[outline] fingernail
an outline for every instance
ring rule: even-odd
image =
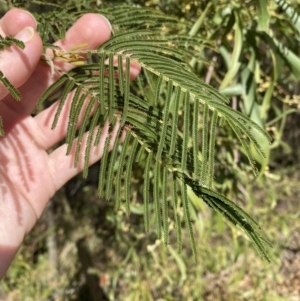
[[[22,12],[24,12],[31,16],[34,21],[36,26],[37,26],[37,22],[34,16],[29,12],[25,10]]]
[[[112,26],[110,22],[105,16],[100,14],[101,18],[102,16],[106,21],[110,28],[110,30],[112,30]]]
[[[25,43],[29,41],[33,38],[34,34],[34,29],[31,27],[26,27],[18,33],[15,37],[15,39],[17,39]]]

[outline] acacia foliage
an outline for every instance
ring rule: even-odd
[[[214,31],[207,24],[205,37],[199,33],[205,16],[215,3],[213,1],[205,7],[204,16],[198,19],[188,34],[183,32],[189,25],[182,24],[177,19],[147,8],[143,9],[129,5],[99,6],[96,1],[83,2],[73,1],[64,2],[64,9],[58,1],[46,12],[35,16],[39,22],[39,30],[46,48],[51,41],[63,37],[68,27],[83,13],[93,11],[106,15],[113,23],[113,37],[93,52],[79,49],[63,54],[64,58],[73,59],[83,54],[88,54],[88,60],[75,69],[66,73],[62,72],[60,79],[45,92],[39,103],[41,105],[60,88],[60,103],[53,124],[55,128],[69,93],[75,91],[70,112],[66,142],[69,153],[76,138],[77,144],[74,166],[78,164],[80,153],[85,151],[85,163],[84,176],[88,175],[88,165],[91,148],[98,144],[105,122],[109,120],[112,129],[118,120],[122,123],[117,136],[118,142],[123,128],[127,129],[125,141],[121,147],[116,143],[109,154],[110,135],[106,141],[99,176],[98,195],[107,199],[115,199],[117,209],[123,200],[129,214],[136,163],[143,174],[142,180],[145,228],[149,231],[149,216],[152,209],[156,218],[157,235],[168,244],[169,214],[171,208],[176,223],[178,252],[181,248],[181,211],[184,216],[183,220],[189,231],[194,257],[196,252],[190,214],[187,187],[191,187],[195,194],[211,207],[224,215],[228,221],[243,228],[264,257],[268,259],[265,247],[266,240],[262,237],[257,223],[237,205],[224,196],[214,191],[213,184],[217,135],[220,127],[228,127],[241,143],[243,153],[247,156],[252,167],[256,171],[254,160],[260,155],[268,159],[269,147],[266,154],[264,150],[270,137],[256,123],[264,127],[273,90],[268,90],[265,94],[262,105],[256,102],[255,94],[257,82],[256,74],[258,53],[255,48],[256,38],[273,40],[271,54],[276,53],[279,59],[285,58],[297,74],[297,67],[290,62],[291,58],[269,30],[269,18],[267,2],[260,2],[244,7],[237,3],[220,8],[222,18]],[[218,50],[216,41],[226,37],[234,29],[234,44],[230,61],[228,55],[231,45],[218,49],[227,60],[228,68],[220,83],[222,93],[196,76],[205,64],[211,64],[198,55]],[[144,69],[137,81],[136,89],[130,88],[129,71],[130,61],[138,64]],[[244,111],[250,117],[231,108],[225,95],[242,96]],[[247,26],[254,9],[258,16],[257,32]],[[241,62],[241,56],[247,43],[252,46],[248,62]],[[78,131],[76,125],[81,110],[85,110],[83,121]],[[88,130],[90,134],[84,148],[82,144],[84,134]],[[261,159],[261,166],[267,165],[267,160]],[[82,106],[87,98],[89,102],[88,107]],[[273,85],[277,79],[274,74]],[[90,117],[96,107],[94,115]]]

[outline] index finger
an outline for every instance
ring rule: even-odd
[[[111,37],[111,26],[108,20],[104,16],[97,14],[89,13],[84,15],[67,31],[66,35],[63,39],[56,42],[55,45],[59,46],[65,51],[69,51],[80,44],[87,44],[86,49],[94,50]],[[34,109],[35,109],[37,101],[49,86],[59,78],[60,75],[57,71],[54,76],[51,73],[51,69],[49,65],[41,61],[37,66],[31,77],[29,79],[19,90],[21,93],[24,100],[18,103],[18,110],[24,113],[31,114]],[[60,70],[67,71],[76,66],[60,61],[55,62],[55,64]],[[4,101],[8,102],[12,101],[11,97],[8,96]]]
[[[109,39],[111,34],[111,24],[103,15],[88,13],[81,17],[67,32],[65,38],[53,44],[59,46],[63,52],[71,51],[78,46],[83,45],[83,48],[91,50],[95,49]],[[74,65],[58,60],[54,64],[64,71],[68,71],[75,66]]]
[[[42,49],[42,42],[36,31],[36,22],[33,16],[24,10],[14,8],[7,12],[0,20],[0,34],[2,37],[13,36],[18,40],[22,40],[26,46],[23,50],[14,45],[1,49],[0,60],[0,69],[4,76],[13,86],[17,88],[23,85],[28,79],[37,65]],[[4,98],[8,93],[7,85],[0,83],[0,99]]]

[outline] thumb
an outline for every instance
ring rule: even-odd
[[[0,30],[5,36],[9,35],[13,35],[15,39],[22,41],[25,45],[24,50],[15,45],[4,49],[0,54],[0,70],[2,73],[2,77],[6,78],[13,86],[17,88],[24,84],[30,76],[38,63],[42,50],[42,43],[41,39],[35,30],[36,24],[34,19],[26,22],[23,21],[17,33],[13,32],[16,30],[15,26],[10,26],[10,24],[15,24],[13,18],[25,14],[28,19],[28,13],[24,11],[15,9],[10,11],[1,19]],[[0,99],[3,99],[9,92],[8,88],[0,81]]]

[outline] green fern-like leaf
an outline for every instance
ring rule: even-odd
[[[188,198],[187,193],[187,188],[186,183],[182,182],[181,187],[181,192],[182,202],[183,206],[185,223],[186,223],[188,230],[189,236],[191,243],[192,250],[195,261],[197,261],[197,254],[196,245],[193,232],[191,221],[189,206]]]
[[[8,90],[14,99],[19,100],[17,101],[21,100],[21,96],[20,92],[16,89],[4,75],[2,71],[0,71],[0,80],[3,84]]]
[[[0,35],[0,51],[1,51],[14,45],[15,45],[21,49],[25,49],[25,44],[21,41],[11,36],[11,35],[4,37]],[[8,90],[11,95],[15,100],[20,101],[21,99],[21,95],[20,93],[11,83],[5,76],[1,70],[0,71],[0,80],[3,84]],[[0,116],[0,136],[4,136],[4,130],[2,124],[2,120]]]
[[[3,137],[5,134],[5,130],[4,132],[2,119],[0,116],[0,137]]]
[[[111,135],[108,135],[105,141],[104,149],[101,164],[99,175],[98,194],[99,197],[104,197],[105,195],[104,193],[105,185],[107,161],[108,157],[109,147],[111,139]]]
[[[174,214],[175,226],[177,242],[177,250],[178,254],[181,254],[182,248],[182,242],[181,225],[181,221],[180,216],[178,212],[179,202],[178,204],[178,199],[177,194],[178,196],[177,189],[177,179],[174,173],[172,176],[172,184],[171,186],[172,194],[173,210]]]
[[[182,99],[184,95],[181,91],[179,87],[175,87],[175,92],[174,99],[175,105],[172,107],[174,107],[172,111],[172,130],[171,139],[170,151],[169,153],[171,157],[174,153],[175,151],[177,132],[178,134],[178,121],[179,115],[178,117],[179,111],[179,106],[182,101]]]
[[[162,208],[163,228],[163,232],[164,242],[167,246],[169,243],[169,232],[168,213],[168,197],[167,199],[168,191],[168,172],[167,168],[163,168],[162,174],[163,172],[162,179]]]
[[[118,171],[116,177],[116,195],[115,193],[116,208],[119,209],[122,198],[122,186],[121,188],[122,182],[121,184],[122,180],[123,167],[125,166],[125,162],[126,154],[131,138],[131,130],[128,130],[123,144],[121,150],[121,152],[118,167]]]
[[[48,89],[40,101],[41,105],[57,88],[61,89],[61,100],[54,120],[53,127],[57,124],[69,93],[73,93],[68,123],[67,143],[69,153],[76,137],[77,140],[75,162],[75,166],[79,164],[80,152],[85,151],[84,173],[87,177],[89,158],[92,146],[99,144],[101,135],[108,122],[111,128],[120,121],[116,142],[109,155],[111,135],[105,141],[99,176],[99,196],[115,200],[116,208],[120,207],[121,201],[125,200],[126,212],[130,213],[133,164],[138,163],[143,170],[143,187],[145,230],[150,231],[150,210],[154,207],[157,235],[168,244],[169,212],[173,211],[177,238],[177,250],[181,252],[181,223],[179,209],[184,211],[184,223],[188,230],[194,257],[197,258],[196,246],[192,228],[187,187],[190,186],[197,196],[235,225],[242,227],[264,257],[268,259],[265,247],[265,239],[261,236],[259,227],[245,212],[232,202],[212,190],[214,173],[215,143],[218,132],[218,120],[233,129],[241,143],[251,164],[254,165],[250,146],[253,145],[263,157],[264,153],[255,137],[258,131],[268,140],[270,136],[248,117],[228,106],[228,100],[216,90],[202,81],[190,70],[187,61],[193,54],[189,47],[197,48],[198,38],[178,36],[167,37],[161,34],[161,24],[176,24],[176,20],[152,10],[128,7],[123,6],[104,7],[98,11],[108,16],[113,22],[113,37],[94,51],[79,50],[79,54],[90,54],[90,59],[86,64],[66,73],[62,73],[62,77]],[[140,65],[144,69],[138,80],[140,94],[131,90],[130,85],[130,62]],[[57,28],[44,27],[45,34],[56,38]],[[81,149],[84,133],[89,130],[86,150]],[[119,147],[120,136],[123,130],[127,130],[124,144]],[[168,195],[170,191],[172,196],[171,207]]]
[[[290,19],[292,23],[295,27],[297,30],[299,34],[300,32],[300,19],[299,15],[295,9],[289,4],[286,1],[282,0],[274,0],[275,3],[282,8],[283,11],[287,14]]]
[[[149,219],[149,211],[150,189],[150,171],[152,160],[152,152],[149,152],[147,156],[145,168],[144,173],[144,185],[143,189],[144,205],[144,217],[145,231],[148,232],[149,232],[150,227],[149,224],[150,224]]]
[[[218,116],[218,112],[214,110],[211,122],[210,136],[209,147],[208,169],[208,179],[209,179],[208,183],[208,187],[212,188],[212,183],[214,171],[214,161],[215,161],[214,157],[215,149],[216,131]]]
[[[158,161],[161,157],[162,152],[165,144],[165,140],[168,126],[168,122],[164,122],[162,126],[162,131],[160,135],[160,137],[157,154],[157,159]],[[171,99],[172,96],[173,82],[171,81],[168,82],[167,93],[167,97],[166,102],[164,108],[164,119],[167,120],[169,119],[169,114]]]
[[[135,138],[131,146],[131,150],[128,158],[125,170],[125,193],[126,211],[128,216],[130,213],[130,198],[131,200],[130,188],[131,174],[133,166],[132,167],[137,150],[138,144],[138,140],[136,139]]]
[[[208,142],[209,144],[208,137],[208,119],[209,109],[208,105],[204,105],[203,113],[202,138],[202,162],[207,162],[208,154]],[[207,168],[206,163],[201,165],[203,166],[202,167],[200,181],[203,183],[205,183],[207,175]]]
[[[199,120],[199,100],[196,98],[194,101],[193,112],[194,116],[193,117],[192,134],[193,144],[193,154],[194,158],[198,158],[194,160],[194,179],[200,178],[200,163],[198,159],[199,155],[199,148],[198,150],[199,142],[199,134],[198,130],[199,124],[198,126]]]
[[[157,161],[155,162],[154,173],[154,190],[153,194],[154,198],[155,210],[156,223],[157,235],[160,240],[161,236],[161,231],[162,233],[161,227],[162,223],[161,218],[161,204],[160,199],[161,201],[160,192],[160,186],[161,171],[159,161]]]
[[[109,161],[109,165],[107,173],[106,189],[105,194],[105,198],[108,200],[112,198],[112,189],[114,181],[114,173],[116,165],[119,145],[120,143],[120,136],[122,131],[122,127],[119,127],[116,137],[115,143],[113,149],[111,153],[111,156]]]
[[[19,47],[20,49],[24,49],[25,48],[25,44],[21,41],[14,38],[15,37],[10,36],[2,37],[0,34],[0,51],[10,47],[13,45],[15,45]]]

